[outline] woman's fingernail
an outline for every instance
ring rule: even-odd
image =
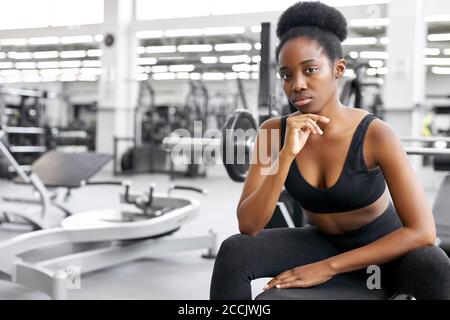
[[[278,284],[277,283],[276,288],[281,288],[281,286],[282,285]]]

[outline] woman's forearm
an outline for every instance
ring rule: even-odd
[[[390,261],[400,257],[415,249],[434,244],[434,238],[431,236],[424,236],[419,232],[410,228],[403,227],[367,245],[335,256],[325,260],[334,274],[349,272],[365,268],[371,265],[379,265]]]
[[[263,168],[269,171],[265,173],[264,172],[265,178],[258,188],[244,200],[242,201],[237,210],[240,231],[245,234],[254,235],[258,234],[266,225],[269,221],[275,209],[280,193],[283,188],[285,180],[289,171],[290,166],[294,158],[281,152],[279,154],[272,164],[270,168]]]

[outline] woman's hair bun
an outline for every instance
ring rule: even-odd
[[[326,30],[336,35],[341,42],[347,38],[347,23],[345,18],[340,11],[334,8],[320,2],[299,2],[286,9],[279,18],[276,33],[279,39],[290,29],[295,28],[313,26]]]

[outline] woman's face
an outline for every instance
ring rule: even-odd
[[[284,91],[292,104],[302,113],[319,113],[327,102],[332,98],[337,97],[337,78],[341,77],[345,70],[345,60],[341,59],[333,63],[323,51],[323,50],[317,42],[303,37],[297,37],[286,42],[281,49],[279,55],[279,72],[283,86]]]

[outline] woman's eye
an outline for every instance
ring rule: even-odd
[[[283,80],[289,80],[290,78],[290,74],[285,73],[281,73],[283,74],[280,74],[280,78]]]
[[[309,67],[307,68],[306,69],[306,73],[311,74],[317,72],[318,68],[316,67]]]

